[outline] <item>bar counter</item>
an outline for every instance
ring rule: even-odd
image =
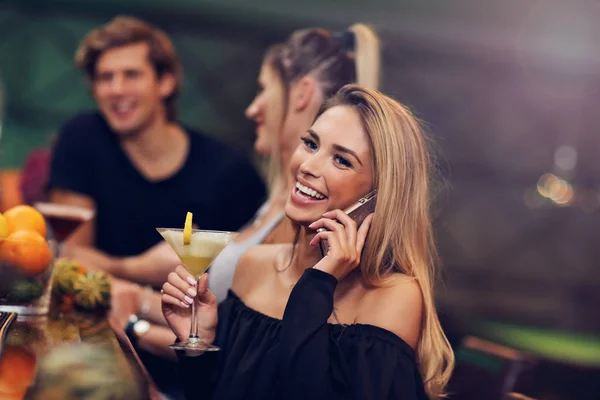
[[[120,366],[130,365],[133,376],[137,376],[146,396],[151,399],[160,399],[159,393],[138,357],[123,330],[116,321],[107,314],[102,315],[77,313],[61,314],[51,312],[49,316],[39,317],[31,317],[19,316],[10,326],[2,347],[0,357],[0,398],[13,400],[25,398],[29,398],[33,392],[32,388],[40,371],[40,364],[49,351],[67,343],[85,343],[96,344],[103,348],[106,353],[115,357],[114,369]],[[76,350],[71,356],[78,357]]]

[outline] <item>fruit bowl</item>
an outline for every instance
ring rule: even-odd
[[[57,243],[53,240],[47,240],[35,232],[27,231],[17,231],[0,241],[0,311],[11,311],[16,312],[20,315],[48,315],[51,293],[53,263],[57,253]]]

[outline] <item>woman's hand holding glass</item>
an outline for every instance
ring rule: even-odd
[[[201,341],[210,344],[214,341],[218,318],[216,297],[208,288],[208,276],[205,272],[198,281],[182,266],[178,266],[175,271],[170,273],[167,281],[162,288],[162,308],[164,316],[169,326],[181,341],[187,341],[192,322],[191,304],[195,299],[198,325],[198,336]]]

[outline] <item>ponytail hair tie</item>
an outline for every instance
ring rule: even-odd
[[[334,32],[331,36],[334,41],[339,45],[340,49],[347,53],[354,53],[355,49],[355,44],[356,40],[355,35],[353,31],[346,30],[342,32]]]

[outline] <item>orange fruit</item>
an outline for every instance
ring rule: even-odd
[[[52,259],[52,254],[49,246],[45,239],[38,232],[23,230],[19,230],[9,235],[6,239],[0,242],[0,262],[15,267],[28,276],[34,276],[45,271],[49,265]]]
[[[0,392],[0,400],[22,400],[25,398],[26,392],[20,393],[21,392],[12,393],[8,393]]]
[[[0,213],[0,240],[2,240],[6,238],[9,234],[9,226],[7,221],[5,217]]]
[[[31,206],[23,205],[18,205],[7,210],[4,214],[9,229],[9,233],[15,232],[19,230],[30,230],[39,233],[42,237],[46,237],[46,224],[44,218],[41,213]]]
[[[0,398],[9,397],[19,398],[19,395],[23,396],[34,379],[36,367],[36,360],[35,356],[22,347],[12,346],[6,346],[3,351],[0,360]]]

